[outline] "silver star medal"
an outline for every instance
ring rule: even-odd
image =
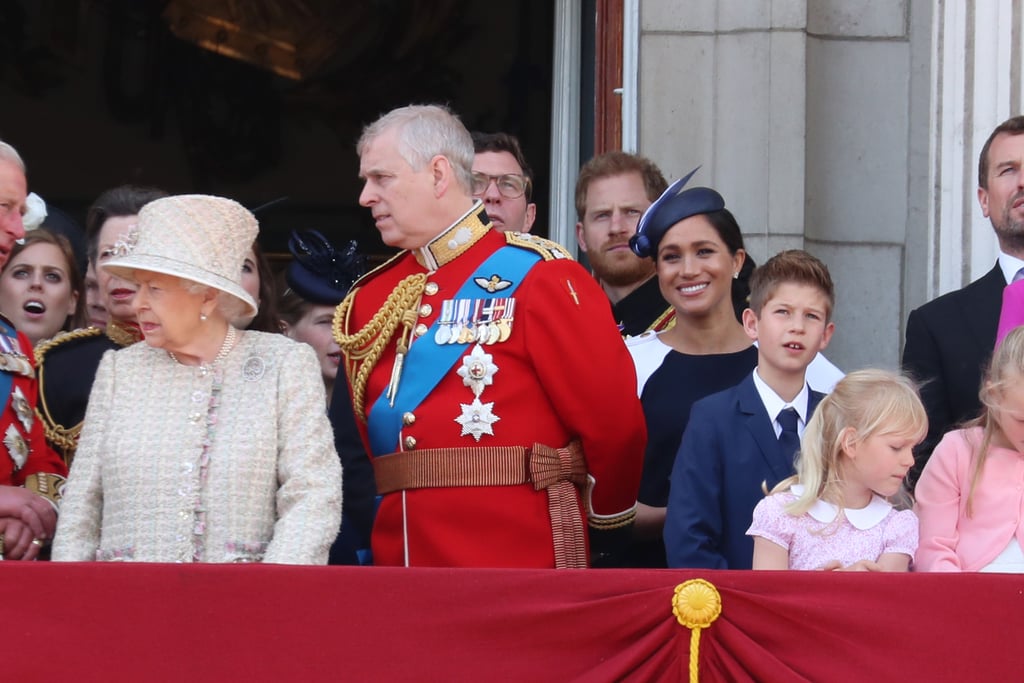
[[[463,379],[463,383],[473,391],[475,397],[479,398],[485,387],[493,384],[493,376],[499,369],[493,362],[493,355],[484,352],[482,346],[478,343],[474,347],[471,353],[463,357],[461,366],[456,372]]]
[[[19,420],[22,424],[26,432],[31,431],[34,416],[34,412],[31,406],[22,392],[20,388],[15,388],[12,394],[11,404]]]
[[[28,445],[24,438],[12,423],[7,429],[3,440],[11,458],[15,464],[15,471],[20,470],[26,463],[29,452]]]
[[[461,404],[462,414],[454,420],[462,426],[461,436],[472,435],[478,443],[483,434],[494,435],[492,425],[501,419],[492,413],[493,403],[481,403],[478,397],[470,404]]]

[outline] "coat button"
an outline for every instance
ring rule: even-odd
[[[434,282],[428,282],[425,286],[424,293],[427,295],[432,296],[437,294],[439,290],[439,286]]]
[[[414,424],[416,420],[416,416],[411,412],[405,412],[402,417],[403,424],[406,426],[410,426]]]
[[[417,441],[414,436],[405,436],[403,443],[406,450],[411,450],[415,449]]]
[[[427,317],[431,315],[432,311],[432,306],[429,304],[422,304],[419,310],[420,317]]]
[[[427,333],[428,329],[427,325],[421,323],[415,326],[414,331],[417,337],[422,337]]]

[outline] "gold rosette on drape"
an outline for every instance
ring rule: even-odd
[[[689,683],[698,683],[699,679],[698,671],[700,631],[710,626],[720,615],[722,608],[721,596],[713,584],[703,579],[692,579],[676,586],[672,602],[672,610],[680,624],[691,630],[691,636],[689,662]]]

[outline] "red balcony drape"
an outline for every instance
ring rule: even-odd
[[[75,564],[2,562],[0,572],[8,591],[0,612],[3,657],[0,679],[7,681],[486,681],[686,681],[690,634],[671,614],[674,587],[690,578],[702,577],[716,586],[722,599],[722,616],[701,634],[699,667],[702,681],[928,682],[1024,680],[1024,667],[1016,654],[1024,627],[1024,577],[1013,575],[945,575],[657,570],[468,570],[216,565]]]

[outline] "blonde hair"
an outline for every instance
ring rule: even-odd
[[[831,394],[822,399],[807,425],[796,464],[796,475],[780,482],[771,493],[784,491],[797,482],[803,485],[804,492],[785,508],[790,515],[805,514],[818,499],[843,507],[840,467],[844,443],[852,437],[855,441],[862,441],[876,434],[896,434],[912,436],[918,443],[927,432],[927,417],[914,383],[908,378],[897,373],[878,369],[866,369],[850,373],[837,384]]]
[[[1005,388],[1010,384],[1018,381],[1024,374],[1024,325],[1011,330],[997,347],[981,384],[979,395],[983,410],[980,415],[966,424],[965,427],[982,427],[982,439],[973,457],[971,478],[967,496],[966,513],[969,518],[973,515],[973,496],[981,475],[993,438],[1002,432],[996,413],[999,409],[999,400]]]

